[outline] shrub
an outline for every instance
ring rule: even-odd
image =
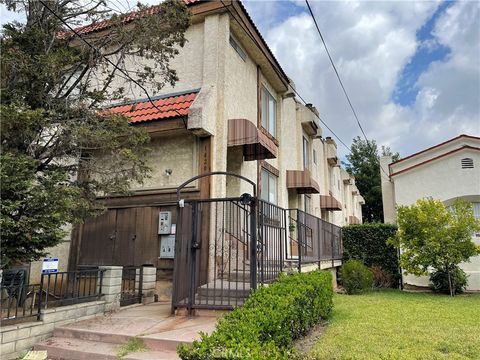
[[[355,260],[348,260],[342,267],[341,274],[342,284],[348,294],[355,294],[360,293],[367,289],[371,288],[373,284],[373,276],[371,272],[361,261]]]
[[[387,288],[391,287],[395,285],[394,277],[388,272],[379,266],[373,266],[369,268],[373,276],[373,286],[377,288]]]
[[[450,289],[449,284],[448,273],[440,270],[434,272],[430,274],[431,288],[436,292],[450,294]],[[462,293],[464,292],[468,282],[466,273],[459,267],[455,267],[455,268],[452,272],[451,280],[456,294]]]
[[[369,223],[365,224],[347,226],[342,229],[342,234],[344,249],[344,256],[346,260],[351,259],[361,260],[367,267],[380,267],[383,271],[388,273],[393,278],[389,286],[396,287],[400,279],[397,249],[392,245],[387,243],[387,240],[395,235],[397,229],[396,225],[377,223]]]
[[[214,332],[210,335],[202,334],[201,339],[194,342],[192,346],[181,345],[178,349],[179,356],[184,360],[219,359],[290,359],[294,356],[293,341],[303,335],[321,319],[327,318],[330,314],[333,306],[333,296],[332,277],[329,272],[317,272],[301,273],[280,276],[279,280],[267,287],[261,287],[250,296],[242,307],[238,307],[219,321]]]

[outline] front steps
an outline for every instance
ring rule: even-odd
[[[170,303],[153,303],[148,305],[132,306],[104,316],[56,328],[52,337],[35,345],[34,350],[47,350],[49,360],[117,360],[120,348],[132,338],[142,338],[147,351],[130,353],[122,358],[128,360],[179,359],[176,353],[176,349],[179,344],[189,344],[200,338],[199,332],[211,333],[214,329],[217,319],[223,313],[203,314],[197,317],[177,316],[170,316],[171,307]]]
[[[67,326],[55,329],[53,337],[35,345],[35,350],[46,350],[48,354],[48,359],[59,360],[117,360],[120,347],[127,342],[132,336],[120,334],[109,333],[72,328]],[[167,359],[179,359],[176,353],[177,346],[182,343],[191,343],[173,339],[150,336],[139,336],[144,342],[148,351],[127,354],[123,359],[125,360],[156,359],[160,360]]]

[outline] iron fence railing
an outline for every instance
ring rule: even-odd
[[[125,266],[122,270],[122,280],[121,289],[120,306],[124,306],[131,305],[137,303],[141,303],[142,299],[143,268],[144,267],[138,266]]]
[[[298,209],[288,209],[289,235],[289,247],[287,253],[287,259],[297,261],[300,270],[302,264],[307,264],[316,263],[320,266],[321,262],[332,261],[332,267],[335,260],[341,260],[343,256],[343,248],[341,227],[335,225],[315,216]]]
[[[278,278],[279,274],[284,271],[285,251],[287,244],[287,219],[285,209],[260,199],[258,202],[257,217],[258,234],[257,239],[257,273],[258,282],[263,284],[271,282]]]
[[[6,324],[19,321],[23,321],[35,319],[38,319],[39,315],[39,305],[41,302],[41,293],[39,284],[31,285],[24,285],[26,284],[16,285],[11,284],[0,287],[0,306],[1,320],[2,324]]]
[[[26,284],[23,282],[15,282],[7,283],[3,282],[0,288],[0,311],[2,324],[7,324],[25,321],[35,319],[40,320],[41,309],[46,309],[99,299],[102,294],[103,270],[95,269],[83,270],[42,274],[40,284]]]

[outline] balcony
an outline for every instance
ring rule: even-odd
[[[287,189],[292,189],[296,190],[298,194],[305,194],[320,193],[320,188],[317,182],[313,179],[309,170],[287,170]]]
[[[228,122],[228,141],[227,146],[230,147],[243,146],[244,161],[250,161],[277,158],[278,148],[274,141],[261,131],[250,121],[246,119],[230,119]]]
[[[337,154],[337,147],[335,142],[332,138],[328,137],[327,137],[325,141],[326,141],[326,155],[328,164],[333,167],[339,165],[339,160]]]
[[[320,208],[323,210],[337,211],[341,211],[342,210],[342,206],[340,202],[334,197],[331,195],[320,195]]]

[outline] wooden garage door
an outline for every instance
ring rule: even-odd
[[[110,209],[103,214],[95,218],[88,219],[83,226],[82,236],[80,244],[80,250],[79,265],[121,265],[126,266],[131,265],[156,264],[158,253],[158,237],[157,233],[159,208],[153,207],[140,207],[138,208]]]

